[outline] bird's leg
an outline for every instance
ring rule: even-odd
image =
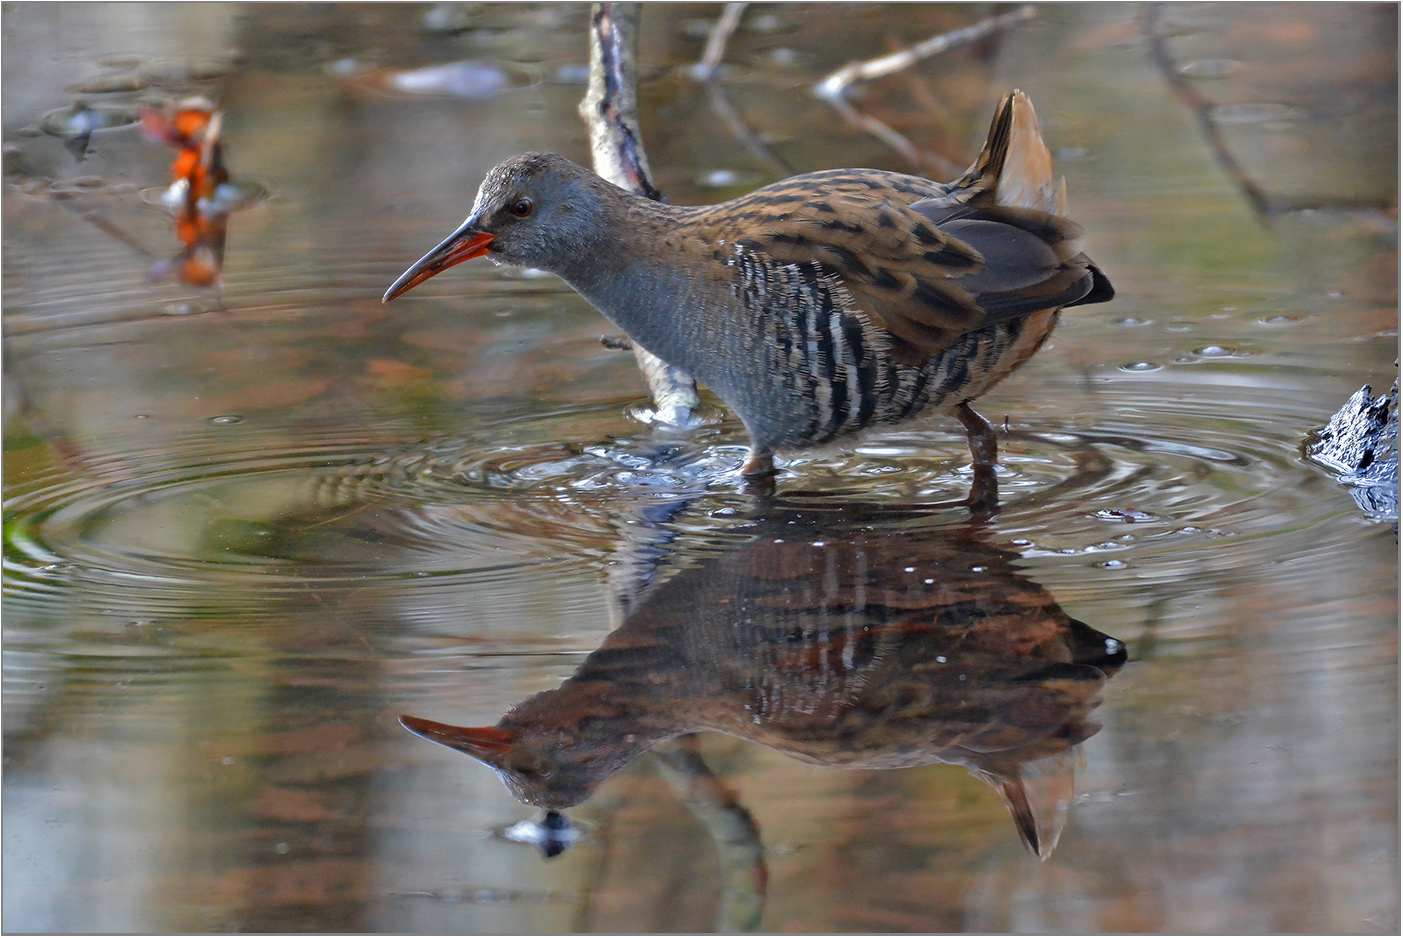
[[[774,478],[778,471],[775,466],[773,452],[767,448],[753,445],[741,470],[741,474],[747,490],[766,492],[774,492]]]
[[[777,472],[774,463],[773,452],[767,448],[752,446],[747,459],[741,470],[742,476],[748,479],[755,479],[773,477]]]
[[[965,428],[973,462],[973,479],[967,502],[972,512],[978,514],[994,514],[998,509],[998,500],[996,470],[997,456],[997,437],[991,425],[965,402],[961,402],[953,411]]]

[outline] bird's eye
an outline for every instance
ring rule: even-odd
[[[515,767],[516,771],[522,775],[530,778],[549,779],[553,774],[553,767],[548,761],[541,759],[531,759]]]
[[[533,208],[533,204],[531,200],[523,197],[512,205],[511,210],[515,216],[524,218],[531,214]]]

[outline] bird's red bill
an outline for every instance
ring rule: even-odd
[[[404,272],[392,285],[383,297],[383,302],[388,302],[441,272],[460,263],[487,254],[494,237],[491,233],[472,233],[459,237],[456,234],[435,248]]]

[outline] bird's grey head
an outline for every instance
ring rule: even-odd
[[[407,270],[384,295],[387,302],[446,269],[471,258],[487,255],[496,261],[515,266],[533,266],[559,273],[563,268],[597,253],[602,246],[601,202],[608,196],[611,185],[582,167],[554,153],[527,153],[505,160],[490,171],[481,184],[470,215],[456,231]]]

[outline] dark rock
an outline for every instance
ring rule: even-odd
[[[1374,398],[1368,384],[1356,392],[1325,426],[1306,440],[1305,453],[1308,458],[1329,471],[1341,483],[1350,486],[1353,497],[1362,510],[1382,520],[1397,520],[1399,516],[1398,383],[1396,378],[1389,395]]]

